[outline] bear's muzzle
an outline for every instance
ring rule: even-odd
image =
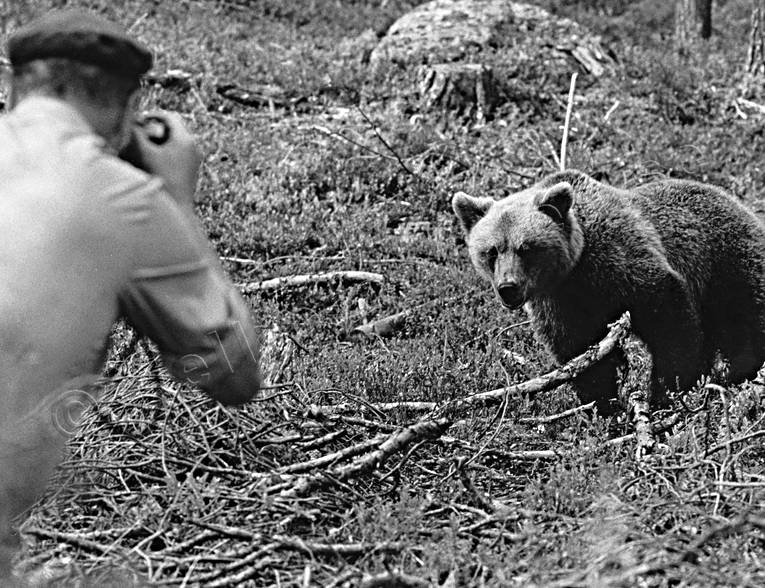
[[[497,284],[496,289],[498,295],[503,305],[508,308],[513,310],[522,306],[525,301],[523,294],[523,290],[518,282],[512,281],[507,281]]]

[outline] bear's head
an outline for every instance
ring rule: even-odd
[[[582,230],[572,210],[574,191],[570,183],[560,182],[550,186],[538,185],[498,201],[487,198],[476,198],[462,192],[454,193],[452,207],[464,230],[471,259],[478,271],[491,282],[502,303],[509,308],[517,308],[534,297],[550,294],[571,272],[580,258],[584,245]]]

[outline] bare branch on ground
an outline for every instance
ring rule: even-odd
[[[382,412],[405,410],[424,412],[431,411],[461,410],[472,406],[487,406],[499,404],[508,395],[526,396],[532,398],[538,394],[552,389],[573,379],[589,367],[602,360],[615,349],[629,332],[631,326],[629,312],[625,314],[609,326],[609,332],[600,342],[565,364],[543,375],[524,382],[493,390],[472,394],[464,398],[450,401],[440,405],[435,402],[422,401],[375,403],[370,406]],[[328,413],[357,410],[358,406],[354,404],[342,403],[344,404],[320,406],[319,409]]]
[[[522,417],[517,421],[524,424],[549,424],[575,415],[584,412],[594,409],[596,403],[594,401],[589,403],[566,410],[556,414],[538,417]]]
[[[407,318],[412,312],[408,310],[391,315],[357,326],[351,331],[351,335],[361,335],[369,337],[373,336],[386,337],[390,336],[395,332],[403,327]]]
[[[338,270],[323,273],[294,275],[274,278],[258,282],[240,283],[238,285],[242,292],[246,294],[255,292],[312,285],[325,284],[338,280],[344,283],[353,283],[366,282],[376,284],[383,284],[384,278],[382,274],[370,272],[347,270]]]
[[[384,463],[394,454],[405,449],[414,442],[438,438],[450,425],[450,421],[445,419],[422,421],[401,429],[390,435],[382,442],[377,450],[370,453],[348,465],[334,468],[331,471],[314,476],[303,477],[286,489],[279,488],[281,497],[300,496],[323,487],[333,485],[374,470]]]
[[[370,576],[364,576],[359,584],[359,588],[431,588],[432,584],[428,581],[414,576],[400,573],[386,572],[386,573]]]

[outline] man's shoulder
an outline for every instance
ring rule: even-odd
[[[116,195],[123,199],[133,197],[140,200],[148,192],[162,189],[148,174],[121,160],[108,149],[103,138],[95,133],[77,109],[63,101],[45,96],[30,96],[0,118],[0,136],[3,140],[2,166],[8,174],[17,171],[42,183],[57,184],[70,201],[113,199]]]

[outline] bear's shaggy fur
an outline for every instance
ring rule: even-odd
[[[652,388],[654,400],[662,400],[666,390],[688,389],[711,368],[718,351],[728,361],[730,381],[737,382],[754,377],[765,360],[765,227],[751,212],[719,188],[689,181],[662,181],[623,191],[600,183],[580,172],[570,171],[553,174],[532,187],[498,201],[456,193],[451,204],[464,229],[471,258],[478,271],[490,280],[505,307],[516,308],[525,303],[538,335],[559,362],[565,362],[597,342],[606,332],[608,324],[629,309],[635,334],[645,343],[653,359]],[[582,401],[597,400],[601,413],[612,411],[609,400],[615,397],[617,356],[584,372],[575,383]]]

